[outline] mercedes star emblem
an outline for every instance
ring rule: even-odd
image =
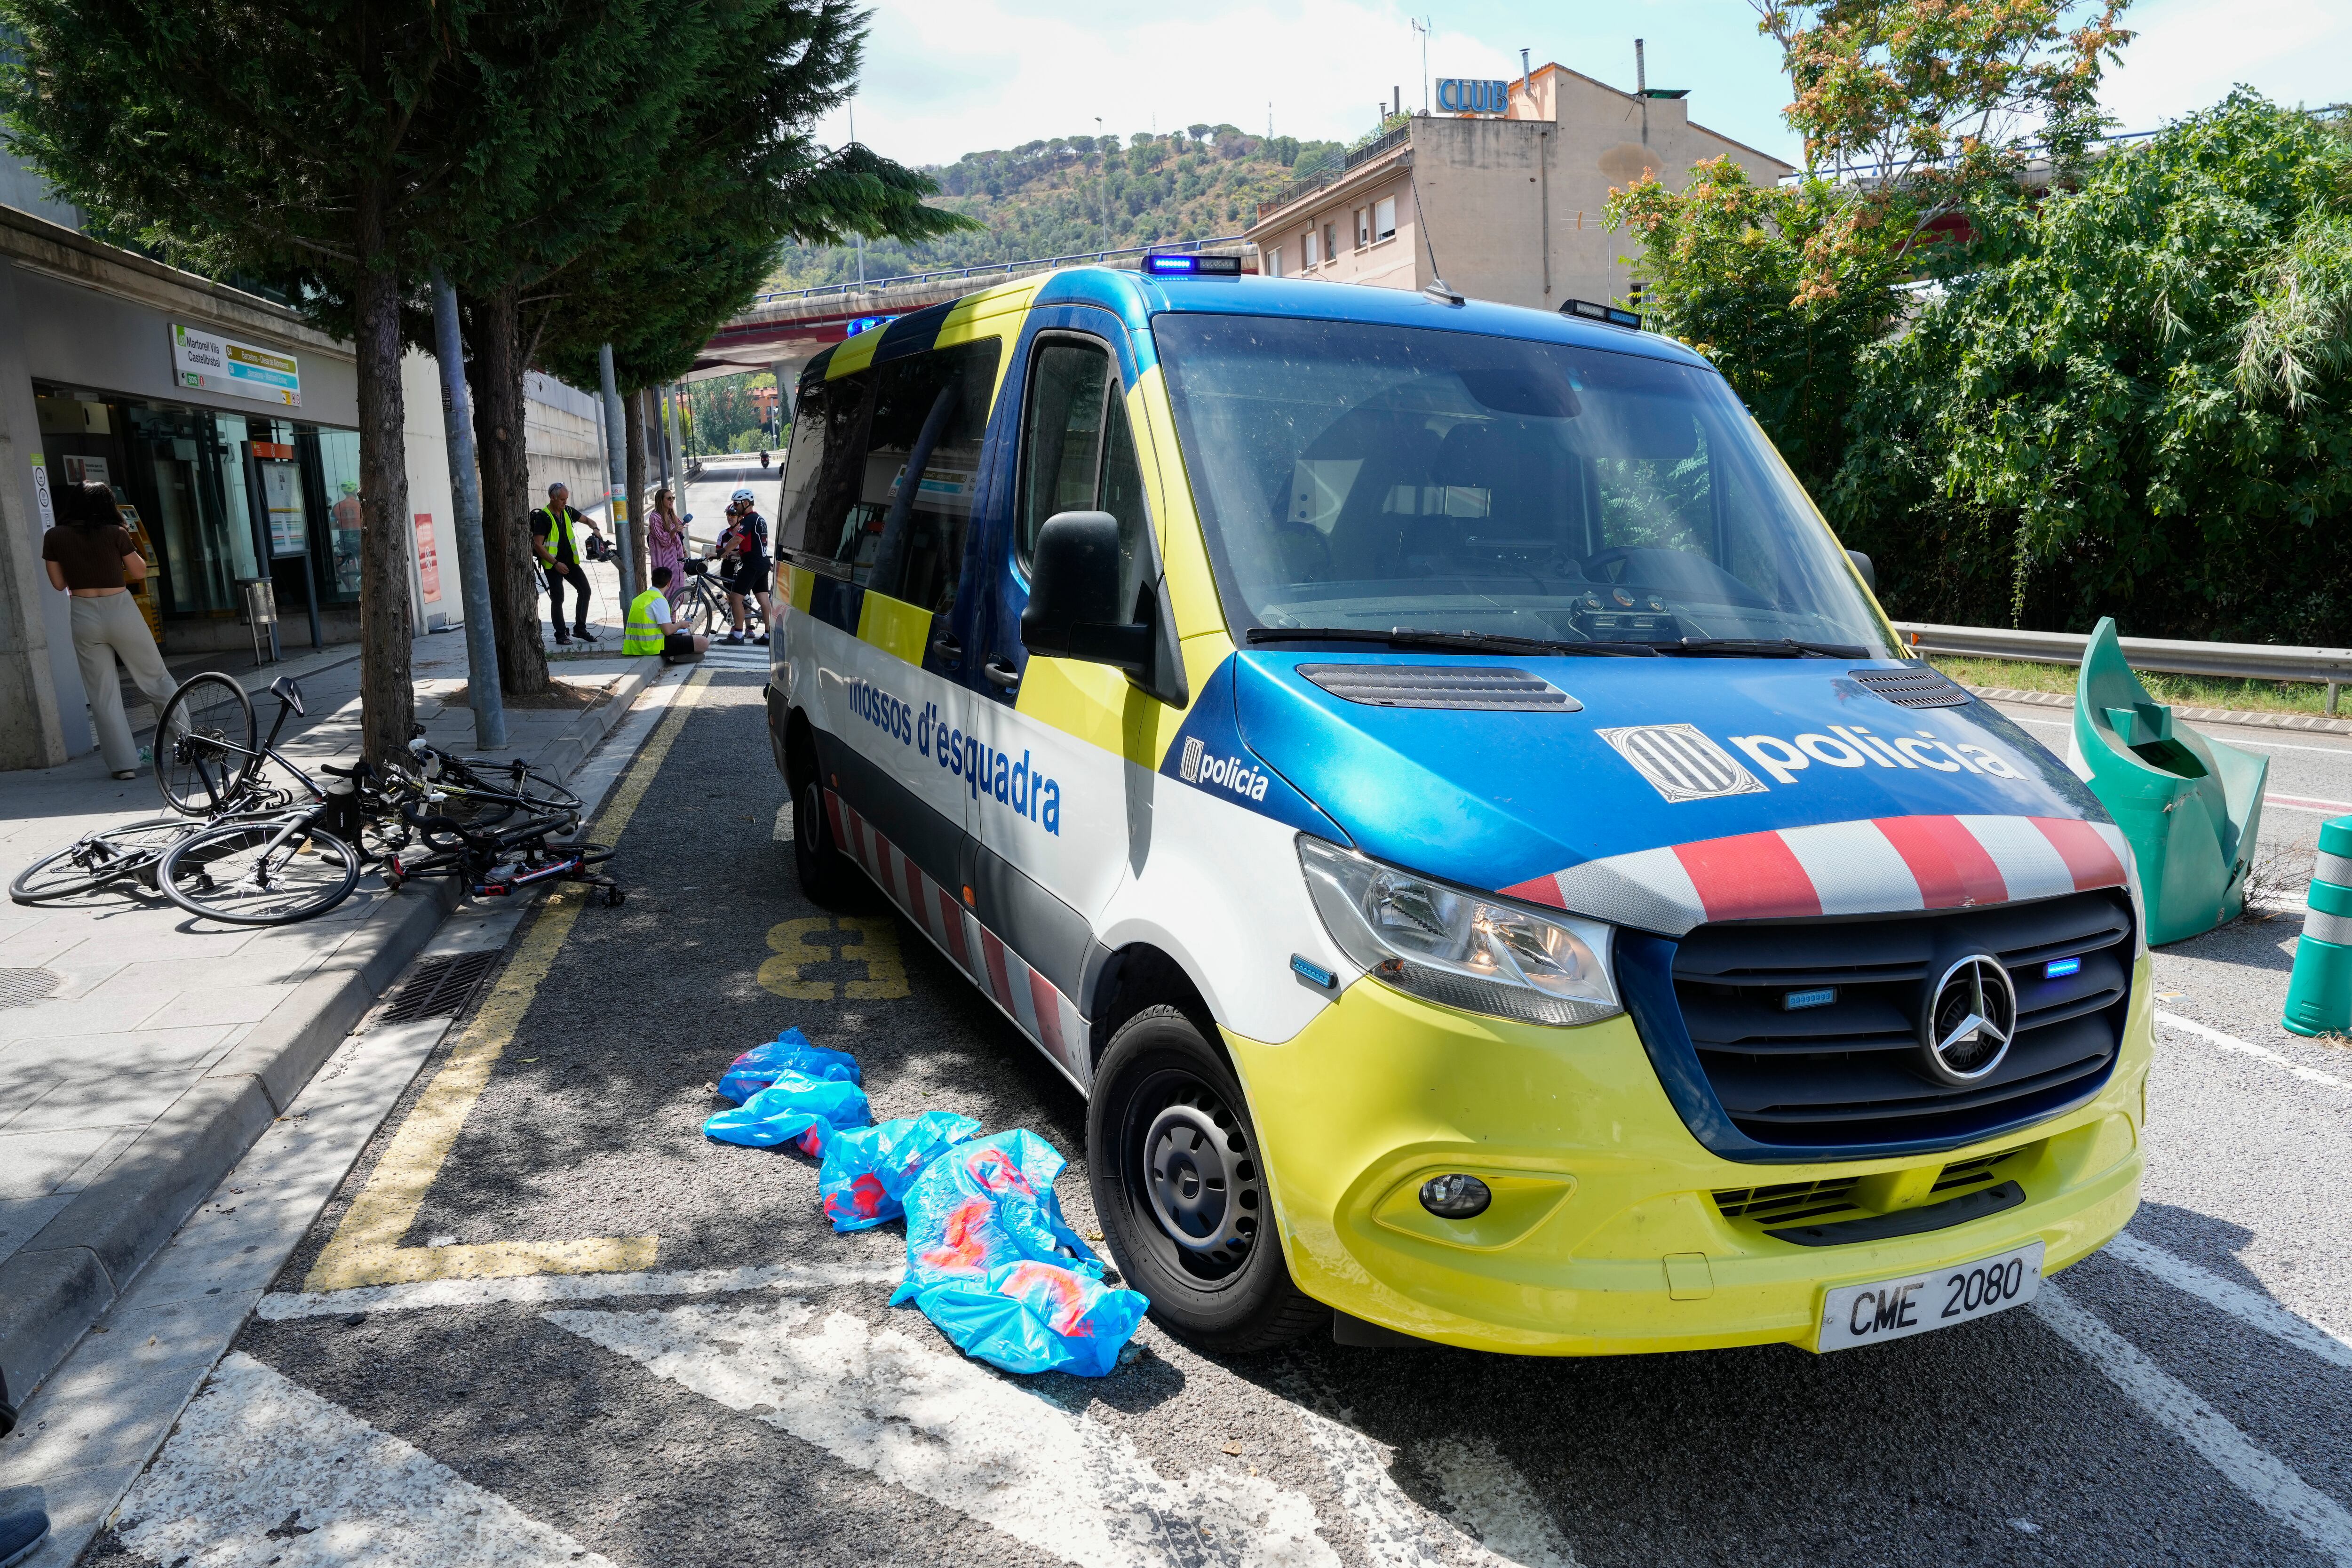
[[[1920,1024],[1920,1037],[1930,1071],[1945,1082],[1958,1085],[1981,1081],[2003,1061],[2017,1026],[2017,998],[2011,979],[1999,959],[1979,952],[1954,963],[1929,990],[1927,1005]]]

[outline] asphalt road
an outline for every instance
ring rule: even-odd
[[[1820,1358],[1789,1348],[1613,1360],[1539,1361],[1309,1342],[1259,1359],[1205,1358],[1146,1325],[1140,1358],[1104,1380],[1002,1378],[961,1359],[916,1312],[885,1306],[898,1227],[836,1237],[818,1215],[809,1161],[706,1142],[712,1082],[733,1054],[792,1024],[860,1058],[877,1119],[942,1108],[1040,1133],[1073,1158],[1059,1191],[1075,1226],[1091,1234],[1078,1097],[880,900],[840,916],[802,900],[776,831],[782,795],[762,734],[758,673],[723,668],[652,742],[614,866],[631,889],[624,907],[543,910],[516,938],[500,986],[425,1067],[93,1551],[92,1560],[193,1568],[337,1563],[1275,1563],[1420,1564],[2352,1563],[2352,1051],[2289,1037],[2275,1024],[2297,920],[2290,909],[2158,953],[2160,1027],[2145,1205],[2120,1245],[2060,1276],[2036,1305],[1943,1332]],[[2274,749],[2273,790],[2352,801],[2352,747],[2255,737]],[[2264,847],[2306,855],[2319,816],[2273,810]],[[601,1260],[604,1273],[550,1276],[545,1259]]]

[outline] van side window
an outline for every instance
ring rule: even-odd
[[[850,510],[858,494],[874,376],[868,371],[803,389],[797,409],[776,534],[780,548],[836,575],[848,575],[860,546],[857,536],[846,529]]]
[[[873,542],[852,565],[852,579],[889,596],[940,613],[950,608],[960,577],[1001,343],[991,338],[886,363],[878,369],[866,447],[861,494],[853,510],[853,527],[859,540]]]
[[[1124,393],[1105,350],[1089,342],[1048,339],[1035,349],[1024,438],[1018,545],[1024,567],[1043,524],[1058,511],[1099,510],[1112,514],[1120,523],[1123,600],[1131,596],[1141,581],[1148,519],[1136,449],[1124,403]]]

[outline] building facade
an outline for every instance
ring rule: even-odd
[[[1466,296],[1547,310],[1573,298],[1605,303],[1633,299],[1642,279],[1629,258],[1639,245],[1607,226],[1608,195],[1647,175],[1679,188],[1697,162],[1728,155],[1762,184],[1793,171],[1781,161],[1690,121],[1686,97],[1672,90],[1629,93],[1556,64],[1546,64],[1490,97],[1462,95],[1466,102],[1504,102],[1502,113],[1421,114],[1350,155],[1347,162],[1263,204],[1249,234],[1267,274],[1417,290],[1440,279]]]

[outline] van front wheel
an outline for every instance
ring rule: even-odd
[[[1259,1145],[1239,1086],[1228,1064],[1183,1011],[1165,1005],[1147,1009],[1120,1026],[1097,1068],[1088,1111],[1089,1185],[1109,1248],[1128,1284],[1150,1299],[1152,1317],[1171,1332],[1205,1350],[1244,1353],[1271,1348],[1329,1320],[1329,1310],[1297,1289],[1288,1273],[1265,1184]]]

